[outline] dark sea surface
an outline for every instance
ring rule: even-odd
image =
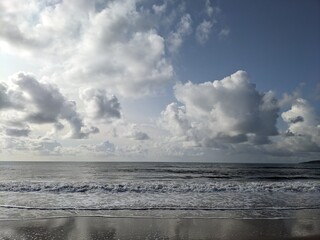
[[[0,162],[0,219],[11,219],[34,218],[64,216],[98,216],[129,217],[134,216],[163,217],[181,217],[246,218],[304,218],[319,219],[320,213],[320,165],[314,164],[232,164],[188,163],[105,163],[83,162]]]

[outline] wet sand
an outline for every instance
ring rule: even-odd
[[[107,239],[158,239],[175,240],[212,239],[235,239],[239,240],[246,239],[258,239],[262,240],[269,239],[320,239],[320,219],[228,219],[194,218],[181,219],[147,218],[118,218],[96,217],[71,217],[67,218],[57,218],[30,220],[0,220],[0,240],[23,239],[27,239],[34,240],[39,239],[44,240],[48,239],[55,240],[60,240],[64,239],[73,240],[90,239],[94,240]]]

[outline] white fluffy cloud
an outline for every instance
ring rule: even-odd
[[[201,146],[221,148],[224,144],[248,142],[255,144],[264,144],[269,143],[269,136],[274,136],[278,134],[276,124],[279,108],[273,92],[261,93],[257,91],[254,84],[250,83],[246,72],[239,71],[219,81],[208,82],[200,84],[194,84],[190,82],[186,84],[178,84],[175,88],[175,96],[182,106],[175,103],[170,104],[162,114],[162,119],[165,127],[176,135],[183,137],[187,141],[192,141]]]
[[[177,2],[165,1],[161,4],[153,2],[149,4],[136,0],[126,0],[120,1],[110,0],[95,0],[41,1],[35,0],[25,1],[14,0],[0,2],[0,26],[0,48],[11,53],[19,55],[31,55],[33,60],[40,59],[44,67],[43,71],[52,80],[59,84],[70,87],[79,86],[87,87],[89,82],[91,87],[106,88],[119,95],[127,97],[140,97],[154,93],[174,79],[174,68],[171,62],[169,52],[176,53],[181,47],[186,38],[191,35],[193,22],[191,14],[187,12],[184,1]],[[208,20],[203,20],[196,30],[196,38],[202,43],[208,40],[213,21],[213,16],[217,9],[212,7],[210,1],[206,1],[204,14]]]
[[[204,148],[225,149],[229,152],[264,154],[275,156],[310,156],[320,152],[320,119],[316,111],[307,100],[300,98],[286,97],[279,103],[276,99],[273,92],[258,92],[254,84],[250,83],[248,76],[245,71],[239,71],[221,80],[199,84],[188,83],[175,85],[175,96],[179,103],[170,103],[161,114],[161,125],[173,135],[170,141],[173,147],[180,145],[188,149],[194,149],[195,146],[205,151]],[[287,125],[287,129],[282,129],[278,134],[277,123],[279,119],[280,106],[286,106],[291,103],[291,108],[280,115],[282,119]]]
[[[170,103],[166,108],[161,114],[162,115],[161,124],[173,134],[178,137],[183,137],[183,139],[187,138],[189,129],[190,131],[191,129],[191,125],[186,115],[186,111],[185,106],[180,106],[179,107],[177,103]]]
[[[286,149],[288,153],[289,152],[320,152],[320,120],[315,111],[313,107],[305,99],[299,98],[292,104],[292,108],[281,114],[282,118],[288,125],[288,129],[285,134],[285,139],[278,143],[278,148]]]
[[[45,63],[49,61],[48,72],[56,77],[56,81],[73,85],[86,85],[90,81],[91,86],[109,88],[125,96],[135,96],[147,95],[152,93],[172,79],[173,75],[173,68],[166,56],[165,41],[164,37],[160,36],[152,24],[147,24],[144,17],[150,12],[139,7],[139,1],[126,0],[122,1],[73,1],[45,1],[41,2],[35,0],[21,3],[15,0],[11,2],[0,3],[0,8],[4,14],[0,15],[0,24],[6,27],[0,29],[0,46],[16,54],[24,53],[26,52],[37,57],[42,57]]]
[[[67,69],[70,78],[77,79],[83,82],[87,82],[87,79],[92,79],[92,84],[98,86],[104,85],[112,88],[118,91],[122,96],[133,96],[146,95],[151,93],[171,79],[173,75],[173,68],[168,62],[165,57],[165,52],[164,39],[153,30],[142,32],[135,32],[127,36],[118,36],[120,39],[114,39],[116,34],[106,32],[105,35],[98,35],[108,30],[103,28],[104,27],[98,24],[99,29],[94,29],[84,40],[81,52],[71,60],[70,69]],[[118,27],[114,26],[114,31],[118,33]],[[108,18],[108,13],[106,13],[105,18]],[[100,21],[107,22],[107,19]],[[88,57],[92,61],[87,61]]]

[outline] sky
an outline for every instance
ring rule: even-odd
[[[292,163],[320,159],[320,0],[268,0],[219,1],[209,0],[190,1],[184,0],[120,0],[116,1],[108,0],[5,0],[0,3],[0,160],[89,161],[168,161],[278,163]]]

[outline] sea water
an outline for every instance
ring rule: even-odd
[[[135,163],[85,162],[0,162],[0,219],[15,219],[76,216],[145,217],[186,218],[190,217],[239,218],[320,218],[320,165],[312,164],[230,164],[204,163]]]

